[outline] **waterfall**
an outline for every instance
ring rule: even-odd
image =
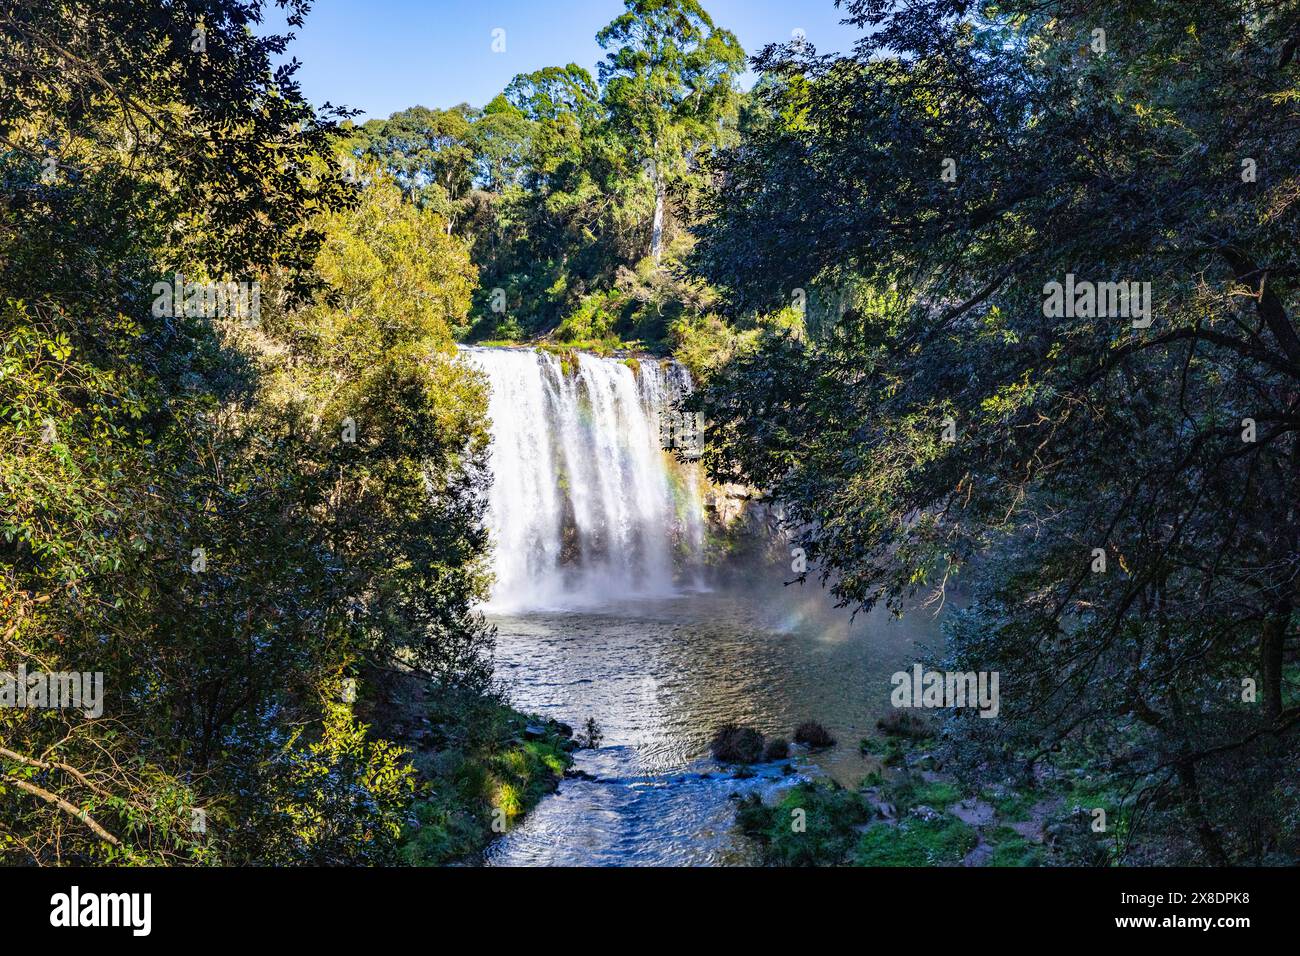
[[[678,363],[642,358],[635,369],[621,360],[573,352],[566,361],[541,350],[466,347],[463,352],[485,373],[490,390],[491,474],[488,522],[492,537],[495,583],[490,604],[493,611],[615,603],[626,597],[669,597],[685,587],[698,587],[704,539],[703,499],[697,467],[681,463],[661,448],[661,423],[674,401],[691,388],[689,374]]]

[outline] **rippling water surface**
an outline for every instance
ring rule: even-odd
[[[651,601],[624,601],[611,606],[493,617],[498,629],[498,675],[510,686],[512,701],[523,710],[562,720],[577,728],[593,716],[604,734],[599,750],[578,752],[575,768],[594,779],[567,779],[512,831],[491,846],[486,862],[501,865],[720,865],[753,863],[752,849],[733,829],[733,794],[756,791],[769,795],[803,777],[826,774],[852,786],[876,764],[858,753],[858,740],[875,734],[874,723],[888,705],[891,673],[909,666],[931,647],[938,629],[926,611],[896,620],[879,611],[851,622],[847,613],[830,611],[820,590],[776,587],[745,593],[704,593]],[[708,757],[708,741],[716,726],[731,721],[789,739],[795,724],[808,718],[825,723],[839,743],[829,752],[796,756],[793,776],[777,765],[763,765],[751,779],[739,779]]]

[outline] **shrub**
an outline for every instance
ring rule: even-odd
[[[555,331],[555,337],[558,341],[567,343],[606,339],[615,336],[615,327],[618,322],[623,304],[621,295],[616,290],[605,293],[593,293],[583,297],[575,308],[559,324]]]
[[[907,710],[892,710],[877,721],[877,727],[885,733],[894,736],[899,736],[915,739],[922,739],[934,736],[934,730],[928,722]]]
[[[603,732],[594,717],[588,717],[584,725],[583,732],[577,735],[575,741],[580,749],[598,749],[603,738]]]
[[[710,749],[714,759],[724,763],[753,763],[759,760],[763,751],[763,735],[754,729],[726,723],[716,731],[710,744]]]
[[[834,746],[836,742],[825,726],[815,721],[806,721],[797,726],[794,732],[794,738],[795,742],[817,749]]]
[[[833,866],[846,862],[859,839],[858,827],[871,819],[872,811],[859,795],[831,783],[803,783],[790,790],[775,807],[767,807],[753,794],[742,800],[737,812],[737,822],[742,831],[760,843],[765,863],[783,866]]]
[[[789,743],[783,738],[775,738],[766,745],[762,758],[766,761],[773,761],[786,759],[789,754]]]

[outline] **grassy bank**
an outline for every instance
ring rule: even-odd
[[[512,828],[547,794],[555,790],[571,762],[572,739],[561,724],[541,722],[505,705],[494,705],[485,716],[487,724],[476,729],[476,741],[469,746],[453,742],[417,755],[415,764],[422,780],[421,794],[412,808],[412,822],[403,849],[411,865],[436,865],[472,861],[496,837]]]
[[[906,733],[888,732],[883,740],[864,740],[860,746],[864,759],[876,764],[854,790],[828,780],[805,782],[783,793],[777,802],[769,805],[753,794],[739,801],[737,827],[759,845],[765,864],[782,866],[1031,866],[1070,862],[1105,863],[1116,836],[1115,827],[1125,827],[1126,807],[1100,780],[1066,775],[1044,779],[1033,786],[1017,788],[1004,783],[973,785],[941,770],[932,739],[910,724]],[[1112,807],[1111,828],[1108,832],[1092,832],[1090,807]]]
[[[570,727],[520,712],[498,696],[436,691],[409,675],[389,676],[384,696],[363,704],[380,735],[408,747],[417,776],[417,787],[402,840],[402,857],[411,865],[428,866],[475,862],[491,840],[512,828],[548,793],[554,791],[572,762],[571,752],[577,747]]]

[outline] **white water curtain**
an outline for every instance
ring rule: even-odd
[[[670,596],[684,584],[697,584],[703,535],[702,495],[695,467],[678,463],[660,448],[660,416],[689,386],[689,376],[678,364],[645,359],[636,370],[620,360],[578,353],[576,369],[550,354],[532,349],[466,349],[467,356],[486,373],[491,391],[489,409],[492,436],[489,526],[493,538],[496,581],[490,606],[496,611],[615,603],[624,598]]]

